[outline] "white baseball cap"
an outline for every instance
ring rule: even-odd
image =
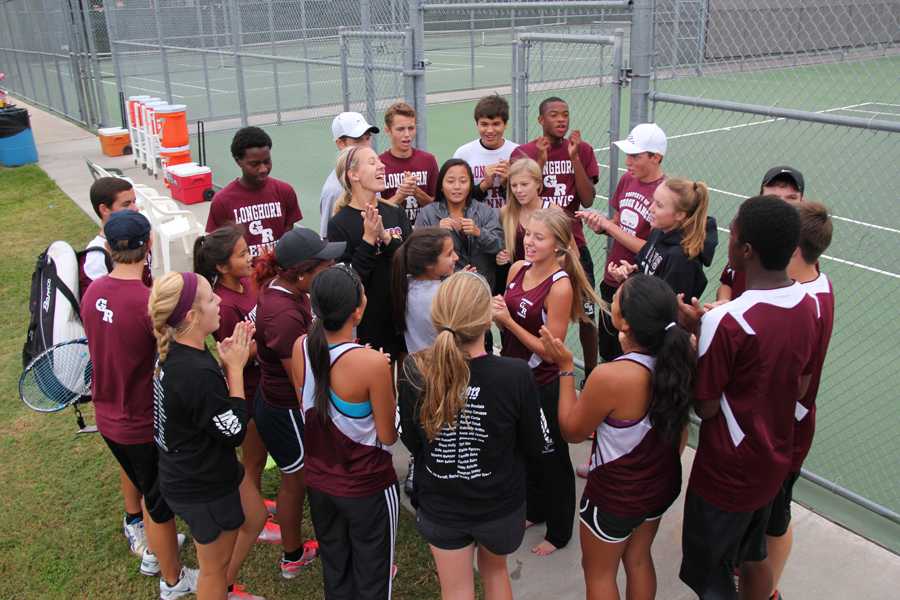
[[[643,123],[634,127],[625,140],[617,141],[613,143],[626,154],[632,155],[647,152],[656,154],[665,155],[667,150],[667,139],[665,133],[659,126],[654,123]]]
[[[336,116],[332,123],[332,133],[335,141],[344,136],[354,138],[362,137],[365,133],[369,132],[375,134],[380,132],[379,128],[370,125],[360,113],[356,112],[343,112]]]

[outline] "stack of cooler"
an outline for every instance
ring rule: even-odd
[[[27,110],[8,105],[0,110],[0,165],[7,167],[12,167],[38,162],[38,156]]]

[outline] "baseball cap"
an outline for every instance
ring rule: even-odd
[[[326,242],[316,232],[304,227],[295,227],[283,235],[275,245],[275,257],[278,264],[283,268],[289,268],[307,260],[333,260],[343,255],[346,247],[346,242]]]
[[[361,137],[368,132],[375,134],[381,132],[378,128],[369,124],[361,114],[357,112],[343,112],[336,116],[332,123],[332,133],[335,141],[344,136],[355,138]]]
[[[139,212],[131,210],[121,210],[111,214],[106,223],[103,230],[111,249],[117,249],[123,241],[127,242],[127,249],[137,249],[146,244],[150,237],[151,225],[147,218]]]
[[[638,154],[646,152],[650,152],[656,154],[665,155],[667,150],[667,139],[665,133],[659,126],[654,123],[643,123],[634,127],[629,134],[626,139],[614,142],[614,144],[626,154]]]
[[[799,192],[803,195],[805,185],[803,175],[797,170],[789,166],[777,166],[768,170],[765,174],[762,181],[762,186],[767,186],[777,179],[785,179],[793,183]]]

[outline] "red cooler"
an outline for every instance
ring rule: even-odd
[[[199,166],[195,163],[186,163],[166,167],[165,178],[169,186],[172,197],[185,204],[196,204],[211,199],[214,192],[212,184],[212,175],[210,167]]]

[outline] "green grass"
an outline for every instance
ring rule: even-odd
[[[20,353],[27,324],[30,277],[38,254],[53,240],[65,239],[78,249],[96,234],[96,226],[36,165],[14,169],[0,168],[0,229],[4,232],[0,262],[0,367],[0,459],[3,471],[0,493],[0,599],[111,599],[155,597],[157,580],[138,575],[139,560],[128,553],[121,531],[122,504],[115,461],[98,435],[76,436],[72,412],[48,415],[31,412],[17,399],[17,382],[21,369]],[[253,592],[274,600],[285,598],[315,599],[323,597],[319,563],[294,581],[282,580],[277,570],[278,546],[260,545],[255,547],[242,571],[241,579]],[[436,598],[440,592],[429,549],[415,531],[413,517],[402,510],[395,561],[401,567],[395,582],[395,599]],[[264,490],[270,497],[277,489],[278,475],[268,471],[264,479]],[[197,565],[192,546],[187,544],[182,557],[187,565]],[[304,532],[311,535],[308,514],[304,522]],[[90,406],[84,416],[93,421]]]

